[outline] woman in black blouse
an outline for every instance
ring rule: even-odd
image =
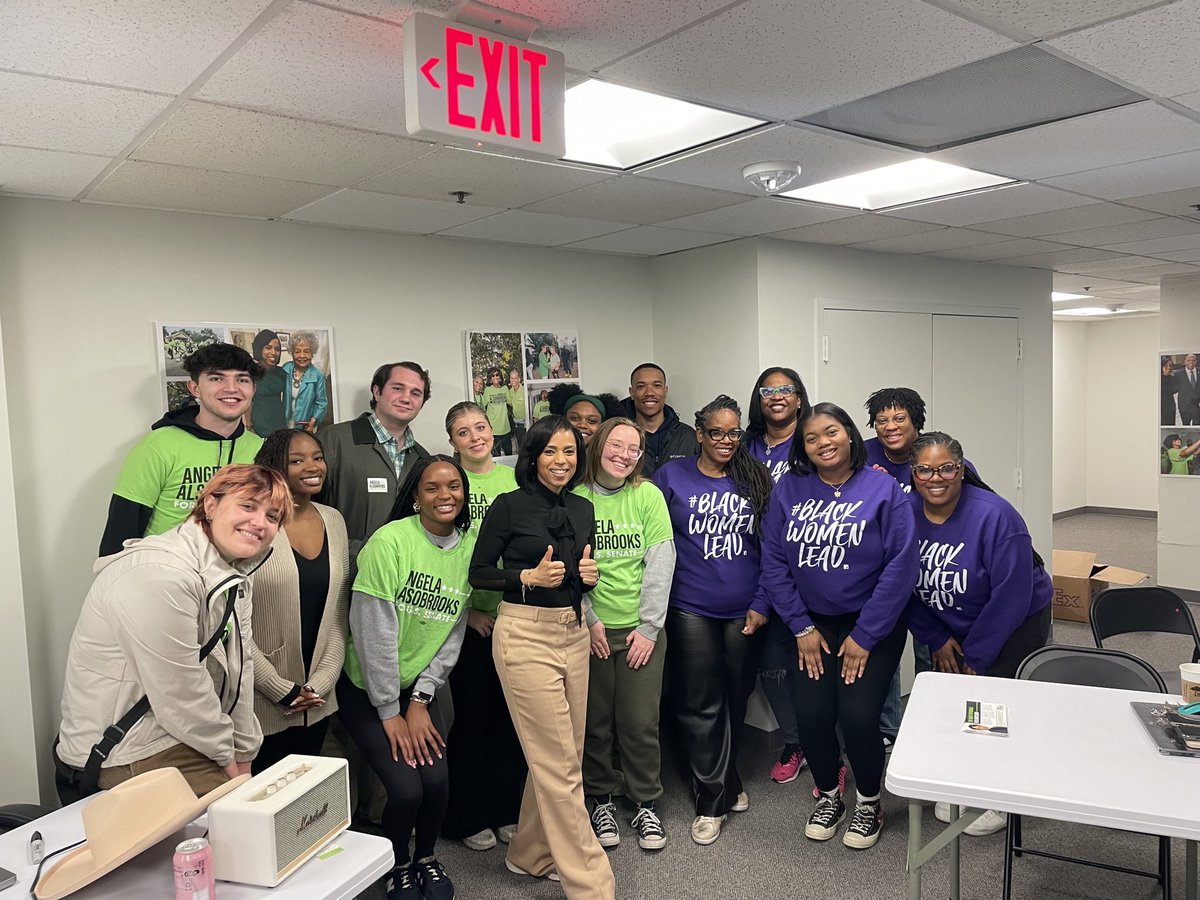
[[[590,634],[584,623],[584,592],[599,581],[599,573],[591,553],[594,536],[594,512],[591,502],[570,492],[581,472],[584,449],[582,435],[560,416],[547,416],[531,425],[516,464],[519,490],[496,497],[483,522],[470,566],[471,587],[504,592],[493,633],[493,657],[529,768],[517,830],[507,850],[506,865],[512,872],[560,880],[568,900],[613,900],[616,889],[611,867],[592,830],[584,801],[581,768],[588,686]]]

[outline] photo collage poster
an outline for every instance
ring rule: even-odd
[[[245,418],[246,428],[264,437],[279,428],[296,427],[314,431],[337,420],[336,368],[331,327],[291,324],[159,322],[155,324],[164,411],[174,410],[195,402],[188,388],[189,377],[182,364],[189,355],[207,344],[225,342],[241,347],[266,369],[264,377],[258,382],[253,403]]]
[[[466,331],[468,399],[480,404],[486,411],[496,439],[494,455],[504,456],[516,454],[528,425],[549,413],[549,394],[556,385],[568,383],[578,386],[581,375],[577,330],[520,332]]]
[[[1200,475],[1200,369],[1197,365],[1197,351],[1184,350],[1162,350],[1159,355],[1160,375],[1160,475]]]

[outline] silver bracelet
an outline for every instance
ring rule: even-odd
[[[802,638],[806,636],[816,630],[816,625],[809,625],[794,635],[797,639]]]

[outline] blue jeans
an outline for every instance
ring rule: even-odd
[[[880,719],[880,731],[888,738],[894,740],[899,730],[901,719],[901,675],[898,667],[891,680]],[[915,661],[915,673],[919,673],[932,670],[930,650],[927,645],[914,641],[913,646]]]
[[[786,624],[777,616],[772,616],[766,627],[766,637],[759,663],[759,673],[765,696],[778,724],[785,744],[799,744],[796,714],[795,684],[798,677],[799,666],[796,639]]]

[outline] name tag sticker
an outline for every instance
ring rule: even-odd
[[[388,490],[387,480],[385,478],[367,477],[367,489],[369,493],[386,493]]]

